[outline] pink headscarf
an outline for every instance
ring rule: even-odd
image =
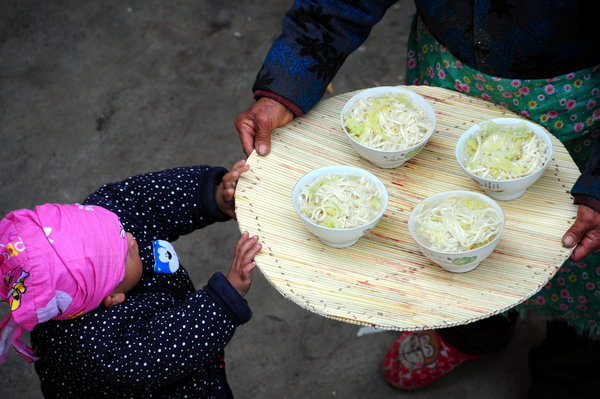
[[[10,306],[10,312],[0,323],[0,364],[4,361],[11,344],[19,354],[29,361],[38,360],[33,351],[19,340],[23,330],[32,330],[35,325],[52,319],[61,320],[73,318],[97,308],[103,300],[124,278],[128,245],[124,230],[115,214],[98,206],[73,204],[69,205],[43,204],[33,210],[23,209],[10,212],[0,222],[0,270],[3,279],[0,285],[0,298]]]

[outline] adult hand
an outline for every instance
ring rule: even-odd
[[[224,175],[220,184],[218,185],[215,193],[217,206],[221,211],[236,220],[234,197],[236,184],[241,174],[249,170],[250,168],[243,159],[234,164],[229,172]]]
[[[230,283],[242,297],[246,295],[251,285],[252,279],[252,272],[256,265],[253,259],[262,247],[258,242],[258,236],[249,237],[249,233],[244,232],[241,236],[236,245],[233,262],[227,274],[227,278]]]
[[[272,130],[285,125],[293,119],[293,113],[286,107],[280,103],[272,99],[266,97],[262,97],[247,110],[236,117],[235,124],[245,153],[248,157],[255,148],[259,155],[267,155],[270,150],[270,138]]]
[[[570,257],[571,260],[577,262],[596,250],[600,249],[600,213],[584,205],[580,204],[575,222],[563,237],[563,246],[570,248],[577,245]]]

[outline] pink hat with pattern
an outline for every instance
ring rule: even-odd
[[[33,351],[19,340],[23,330],[31,330],[35,325],[52,319],[61,320],[73,318],[97,308],[103,300],[124,278],[128,243],[117,215],[99,206],[72,204],[67,205],[43,204],[33,210],[23,209],[10,212],[0,222],[0,271],[2,275],[0,286],[0,298],[10,306],[10,312],[0,323],[0,364],[4,361],[11,344],[19,354],[29,361],[37,360]]]

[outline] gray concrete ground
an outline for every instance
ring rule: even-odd
[[[104,183],[142,172],[198,163],[228,166],[243,156],[233,124],[234,117],[253,101],[250,88],[269,45],[279,32],[281,17],[292,2],[277,0],[223,2],[219,0],[192,1],[143,0],[82,2],[78,0],[1,0],[0,11],[0,214],[46,202],[76,202]],[[501,353],[465,364],[434,386],[406,394],[388,387],[379,370],[382,357],[396,335],[392,332],[356,337],[358,327],[315,315],[282,298],[257,270],[248,298],[255,317],[238,331],[225,351],[230,384],[237,398],[476,398],[499,399],[524,397],[528,387],[527,349],[544,334],[539,321],[525,319],[512,343]],[[350,57],[333,83],[337,93],[386,84],[403,84],[406,31],[415,6],[405,0],[392,7],[361,49]],[[226,271],[239,230],[235,222],[215,225],[179,240],[175,246],[197,285],[202,285],[215,270]],[[0,367],[0,397],[26,399],[42,397],[33,367],[11,354],[8,362]]]

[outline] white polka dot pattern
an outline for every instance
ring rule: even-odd
[[[41,358],[35,365],[46,398],[232,398],[224,373],[223,351],[239,324],[246,322],[252,316],[247,304],[220,273],[216,273],[202,290],[196,292],[186,271],[180,266],[174,274],[155,273],[151,240],[174,241],[178,236],[228,218],[219,211],[214,201],[215,188],[226,169],[196,166],[134,176],[122,182],[107,184],[86,199],[84,203],[100,205],[118,214],[126,231],[131,232],[138,242],[144,270],[140,283],[128,294],[125,303],[107,309],[102,306],[91,312],[70,321],[52,321],[39,325],[32,333],[32,342]]]

